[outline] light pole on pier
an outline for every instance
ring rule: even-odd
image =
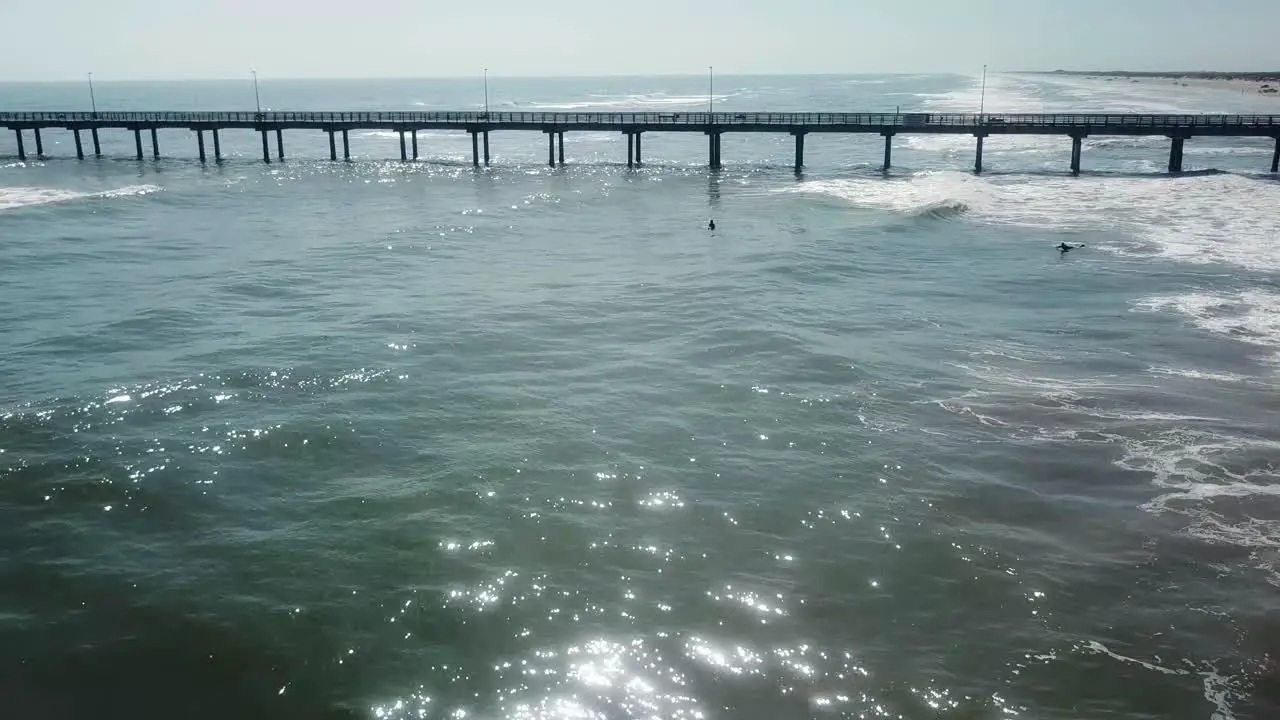
[[[985,106],[985,89],[987,69],[987,65],[984,63],[983,69],[981,90],[980,99],[980,113],[979,111],[980,121],[984,114]]]
[[[258,75],[256,70],[250,70],[251,74],[253,77],[256,109],[258,114],[261,114],[261,109],[258,80]]]
[[[88,80],[91,103],[91,107],[94,117],[96,117],[96,100],[93,83],[93,72],[88,72]]]
[[[489,95],[487,77],[488,68],[487,67],[483,69],[484,81],[484,96],[485,118],[488,119],[489,113]]]
[[[709,65],[708,67],[709,75],[708,98],[708,110],[709,116],[713,111],[714,85],[714,67]]]

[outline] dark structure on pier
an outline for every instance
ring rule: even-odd
[[[1061,135],[1071,138],[1070,171],[1080,173],[1083,138],[1100,135],[1163,136],[1171,139],[1168,169],[1174,173],[1182,171],[1184,142],[1203,136],[1246,136],[1275,138],[1270,172],[1280,172],[1280,116],[1260,115],[1045,114],[822,113],[726,113],[374,112],[272,112],[0,112],[0,124],[16,132],[18,157],[27,159],[24,131],[32,132],[37,157],[44,157],[41,130],[64,129],[74,133],[77,157],[84,158],[81,132],[90,131],[95,156],[101,156],[99,130],[112,129],[133,132],[138,161],[144,158],[142,132],[149,132],[152,156],[159,158],[158,129],[184,129],[196,133],[200,161],[206,161],[205,131],[211,133],[215,162],[222,159],[219,132],[230,129],[252,130],[261,134],[263,162],[272,162],[270,135],[275,134],[276,159],[284,160],[283,130],[316,130],[328,133],[330,160],[338,160],[336,139],[340,133],[344,160],[350,160],[350,130],[388,130],[399,133],[401,161],[418,160],[418,130],[453,130],[470,133],[473,165],[490,163],[490,133],[496,131],[539,131],[548,137],[548,164],[565,164],[565,133],[575,131],[613,131],[627,135],[629,167],[642,162],[641,141],[644,132],[696,132],[708,136],[708,163],[711,168],[721,167],[721,136],[726,133],[786,133],[794,137],[796,172],[804,166],[804,138],[811,133],[872,134],[884,137],[884,169],[891,167],[893,137],[899,134],[958,134],[974,136],[976,145],[974,170],[981,173],[984,138],[993,135]]]

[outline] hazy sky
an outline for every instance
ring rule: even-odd
[[[77,80],[91,70],[99,80],[243,77],[253,67],[264,77],[436,77],[477,75],[485,65],[493,76],[542,75],[693,74],[713,64],[718,74],[749,73],[978,72],[985,62],[993,69],[1280,69],[1280,0],[701,0],[577,0],[383,1],[321,0],[63,0],[48,4],[31,0],[9,0],[0,7],[0,24],[7,29],[0,44],[0,80]]]

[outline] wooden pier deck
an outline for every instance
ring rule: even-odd
[[[382,130],[400,133],[400,160],[418,159],[418,130],[454,130],[471,134],[473,165],[489,164],[489,133],[496,131],[535,131],[548,135],[548,162],[564,164],[564,133],[578,131],[612,131],[628,137],[628,165],[641,163],[641,135],[651,132],[699,133],[708,136],[708,164],[715,169],[721,165],[720,138],[725,133],[787,133],[795,138],[795,165],[798,172],[804,166],[804,137],[811,133],[877,134],[885,138],[884,168],[891,166],[893,137],[900,134],[962,134],[976,137],[975,171],[981,172],[983,139],[993,135],[1061,135],[1072,139],[1070,171],[1079,173],[1082,139],[1093,135],[1170,137],[1169,172],[1181,172],[1184,141],[1197,137],[1270,137],[1276,140],[1270,172],[1280,172],[1280,115],[1205,115],[1096,113],[1048,114],[681,112],[447,112],[379,111],[75,112],[0,112],[0,125],[15,132],[19,158],[26,160],[25,131],[33,132],[37,157],[44,157],[41,130],[63,129],[74,133],[78,157],[85,157],[81,132],[91,133],[94,155],[101,155],[98,131],[112,129],[134,132],[137,160],[144,159],[142,132],[150,133],[153,157],[159,157],[157,129],[187,129],[197,134],[199,160],[206,161],[204,133],[212,133],[215,161],[221,161],[219,131],[243,128],[261,133],[264,162],[272,162],[269,134],[276,135],[276,159],[284,160],[283,130],[318,130],[328,134],[331,160],[338,160],[336,138],[341,134],[344,160],[350,160],[350,130]],[[412,138],[412,158],[405,138]]]

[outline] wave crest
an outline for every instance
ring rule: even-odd
[[[95,192],[83,192],[54,188],[26,187],[0,187],[0,211],[24,207],[65,202],[88,198],[99,198],[110,199],[140,196],[158,192],[164,189],[157,185],[143,184]]]

